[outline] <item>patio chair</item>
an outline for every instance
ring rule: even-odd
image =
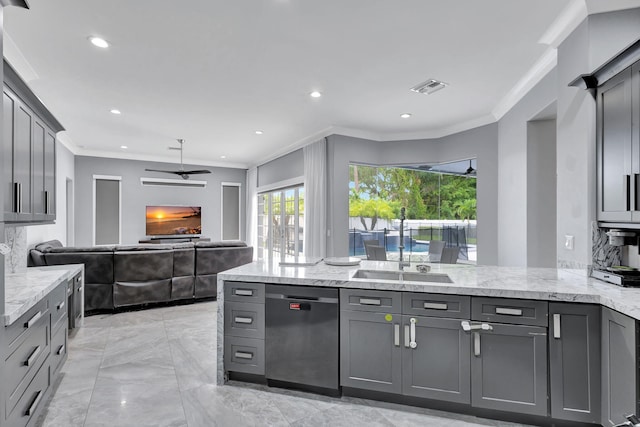
[[[379,246],[379,243],[377,239],[373,239],[369,240],[363,240],[363,243],[365,250],[366,255],[368,260],[372,259],[369,247],[374,246]]]
[[[429,262],[441,262],[443,251],[445,247],[445,242],[443,241],[432,240],[429,244]]]
[[[368,260],[385,261],[387,260],[386,251],[385,247],[383,246],[373,245],[369,245],[368,248]]]
[[[440,261],[441,263],[450,264],[456,264],[460,250],[460,247],[456,246],[445,248],[444,248],[442,252],[441,260]]]

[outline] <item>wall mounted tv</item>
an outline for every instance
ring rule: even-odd
[[[201,235],[201,206],[146,206],[146,235],[154,237],[176,236],[187,235]]]

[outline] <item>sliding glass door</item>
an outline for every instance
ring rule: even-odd
[[[300,186],[258,194],[258,259],[277,259],[284,260],[302,255],[304,236],[303,228],[304,222],[304,188]]]

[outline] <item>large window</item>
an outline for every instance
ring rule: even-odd
[[[366,256],[366,245],[383,246],[388,259],[397,259],[399,245],[400,208],[406,207],[406,218],[403,231],[405,252],[415,261],[435,260],[434,248],[459,248],[455,262],[473,262],[477,259],[476,246],[476,192],[475,159],[458,162],[438,165],[400,166],[387,167],[350,164],[349,201],[349,254],[355,256]]]
[[[303,230],[304,222],[304,188],[300,186],[259,194],[258,199],[258,259],[269,259],[274,258],[284,260],[302,255],[304,236]]]

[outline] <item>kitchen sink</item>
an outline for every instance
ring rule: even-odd
[[[352,278],[359,279],[384,280],[404,281],[427,282],[450,283],[454,283],[447,274],[439,273],[429,273],[407,272],[399,271],[377,270],[357,270]]]

